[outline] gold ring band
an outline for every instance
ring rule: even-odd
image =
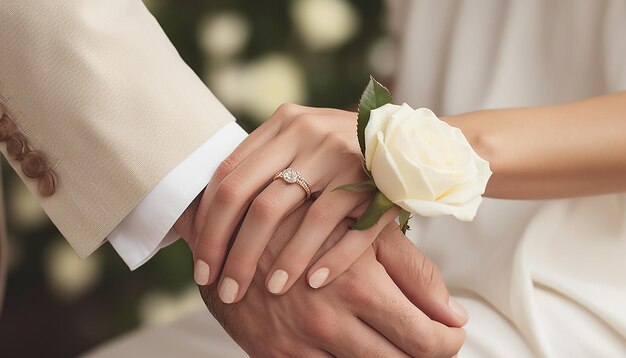
[[[291,184],[297,184],[305,191],[307,201],[311,196],[311,189],[309,183],[303,178],[299,172],[292,168],[288,168],[278,173],[274,176],[274,180],[283,179],[286,183]]]

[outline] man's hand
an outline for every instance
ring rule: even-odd
[[[210,310],[234,340],[253,356],[292,356],[321,357],[330,355],[344,357],[371,356],[380,357],[409,356],[451,357],[459,350],[466,334],[460,327],[467,322],[467,315],[453,304],[449,305],[449,295],[435,266],[416,249],[397,229],[397,225],[391,224],[385,229],[374,246],[365,253],[350,269],[331,284],[320,290],[312,290],[303,278],[299,279],[288,293],[282,296],[275,296],[266,291],[264,281],[274,259],[302,222],[307,204],[286,219],[274,236],[262,257],[247,296],[237,304],[227,305],[220,302],[215,285],[201,287],[202,296]],[[344,235],[348,227],[347,220],[336,229],[317,255],[324,253]]]

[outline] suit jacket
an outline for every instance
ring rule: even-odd
[[[212,94],[195,74],[182,60],[158,24],[140,0],[1,0],[0,8],[0,150],[23,181],[37,197],[42,207],[80,257],[86,257],[102,244],[105,238],[154,186],[193,151],[234,118]],[[0,245],[0,253],[6,255],[6,245]],[[2,256],[0,266],[7,264]]]

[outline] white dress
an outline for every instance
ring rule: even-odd
[[[452,218],[416,219],[410,237],[440,268],[450,290],[467,306],[470,316],[467,342],[459,357],[626,357],[626,193],[566,200],[532,201],[485,200],[474,223],[462,223]],[[524,0],[425,1],[392,2],[395,30],[403,34],[399,76],[396,83],[395,101],[408,103],[415,107],[428,107],[441,114],[454,114],[485,108],[533,106],[571,101],[626,89],[626,1],[570,1]]]
[[[413,221],[410,236],[422,250],[438,264],[451,291],[469,311],[468,337],[459,357],[626,357],[626,194],[614,194],[570,200],[528,201],[485,200],[474,223],[463,223],[451,218],[420,219]],[[416,1],[390,0],[392,25],[400,36],[402,52],[395,93],[396,102],[404,101],[415,107],[426,106],[441,114],[451,114],[485,108],[539,105],[569,101],[626,89],[626,1],[567,0],[430,0]],[[244,355],[204,311],[169,326],[141,331],[94,353],[92,357],[135,356],[180,356],[239,357]]]

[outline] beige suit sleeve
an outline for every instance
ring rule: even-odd
[[[32,148],[41,151],[58,179],[55,194],[44,198],[37,189],[37,180],[25,177],[20,162],[8,157],[8,161],[39,200],[42,207],[79,255],[85,258],[102,243],[106,236],[153,187],[180,162],[227,123],[234,120],[232,116],[182,60],[156,21],[139,0],[1,0],[0,5],[0,105]],[[1,152],[7,157],[6,143],[0,143]]]

